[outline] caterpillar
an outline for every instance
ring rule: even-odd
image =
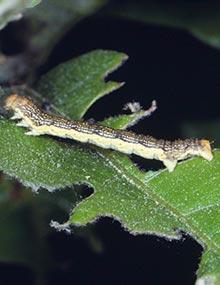
[[[5,109],[13,111],[12,120],[19,120],[16,125],[30,129],[26,134],[36,136],[45,134],[64,138],[72,139],[79,142],[92,144],[102,148],[115,150],[127,154],[135,154],[147,159],[154,159],[162,161],[167,168],[169,172],[173,171],[178,161],[194,156],[200,156],[209,161],[213,158],[210,142],[205,139],[190,139],[180,140],[180,139],[172,141],[160,139],[156,139],[148,135],[141,135],[128,131],[114,129],[97,124],[92,124],[85,121],[76,121],[67,119],[60,116],[49,114],[39,108],[30,97],[21,96],[17,94],[10,94],[5,101]]]

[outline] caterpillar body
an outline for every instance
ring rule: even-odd
[[[25,134],[37,136],[46,134],[59,137],[72,139],[80,142],[93,144],[102,148],[111,149],[128,154],[135,154],[147,159],[156,159],[162,161],[167,168],[169,172],[173,171],[178,161],[194,156],[200,156],[209,161],[213,158],[212,152],[209,141],[204,139],[192,139],[168,141],[169,140],[158,140],[150,136],[139,135],[125,130],[117,130],[97,124],[92,124],[85,121],[79,121],[69,120],[59,116],[49,114],[39,108],[30,98],[16,94],[12,94],[7,97],[5,101],[5,109],[14,111],[14,115],[10,118],[13,120],[20,120],[16,125],[29,128],[29,131]]]

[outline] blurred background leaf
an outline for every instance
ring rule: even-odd
[[[4,53],[6,41],[0,42],[2,53],[0,57],[0,83],[4,84],[9,82],[14,84],[23,82],[32,81],[38,67],[44,63],[54,47],[65,34],[68,30],[82,20],[96,12],[103,6],[106,4],[107,0],[66,0],[62,1],[56,0],[44,0],[36,7],[32,9],[26,10],[20,26],[14,26],[14,32],[19,45],[23,46],[23,50],[15,55],[8,55]],[[6,33],[6,39],[7,41],[7,30]]]
[[[216,119],[217,120],[207,121],[186,121],[182,126],[182,132],[184,136],[193,137],[203,137],[205,133],[207,137],[212,141],[212,145],[215,145],[216,147],[220,145],[220,138],[219,134],[220,126],[220,121]]]
[[[137,2],[129,0],[120,2],[120,4],[113,5],[113,14],[115,15],[149,24],[185,29],[199,39],[212,46],[220,49],[220,3],[217,1],[181,1],[181,0],[173,2],[167,1],[146,1],[142,0]]]
[[[41,0],[1,0],[0,3],[0,29],[4,28],[7,24],[8,22],[20,19],[22,16],[23,11],[27,8],[31,8],[35,6],[40,3]]]
[[[107,0],[61,0],[63,1],[55,0],[44,0],[41,4],[34,9],[30,10],[26,12],[25,19],[28,21],[31,28],[30,49],[38,53],[38,61],[43,62],[50,53],[52,49],[55,45],[69,29],[85,18],[96,12],[103,6],[106,4]]]

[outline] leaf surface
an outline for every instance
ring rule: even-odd
[[[49,99],[54,106],[65,115],[75,119],[81,118],[92,104],[98,99],[107,94],[119,88],[123,84],[110,81],[105,82],[105,77],[111,72],[120,66],[127,58],[125,54],[112,51],[96,50],[62,64],[58,66],[41,78],[36,88],[40,94]]]

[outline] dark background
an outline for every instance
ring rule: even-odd
[[[219,119],[219,94],[220,88],[219,79],[220,51],[201,42],[183,30],[141,24],[137,22],[108,17],[102,18],[101,14],[83,21],[71,30],[55,48],[46,64],[39,69],[39,75],[44,73],[61,62],[95,49],[110,49],[123,52],[129,55],[129,60],[117,71],[107,78],[119,81],[126,81],[126,85],[119,90],[113,96],[109,95],[99,100],[87,113],[86,118],[92,118],[100,120],[111,115],[121,113],[124,103],[132,101],[139,101],[143,107],[148,107],[153,99],[157,99],[158,109],[151,117],[140,122],[133,130],[139,133],[150,134],[158,138],[172,139],[185,137],[182,127],[185,122],[201,123]],[[60,266],[48,272],[48,284],[116,284],[191,285],[195,283],[195,275],[202,252],[202,248],[198,243],[185,233],[180,241],[170,241],[153,236],[145,235],[133,236],[123,229],[120,223],[109,218],[101,218],[93,227],[103,245],[103,252],[95,253],[84,240],[72,235],[54,232],[49,238],[53,256]],[[20,279],[23,284],[33,284],[33,275],[31,271],[22,266],[1,264],[0,268],[1,284],[12,284]],[[163,166],[159,163],[147,162],[134,156],[134,161],[143,169],[153,169]],[[204,132],[204,138],[208,135]]]

